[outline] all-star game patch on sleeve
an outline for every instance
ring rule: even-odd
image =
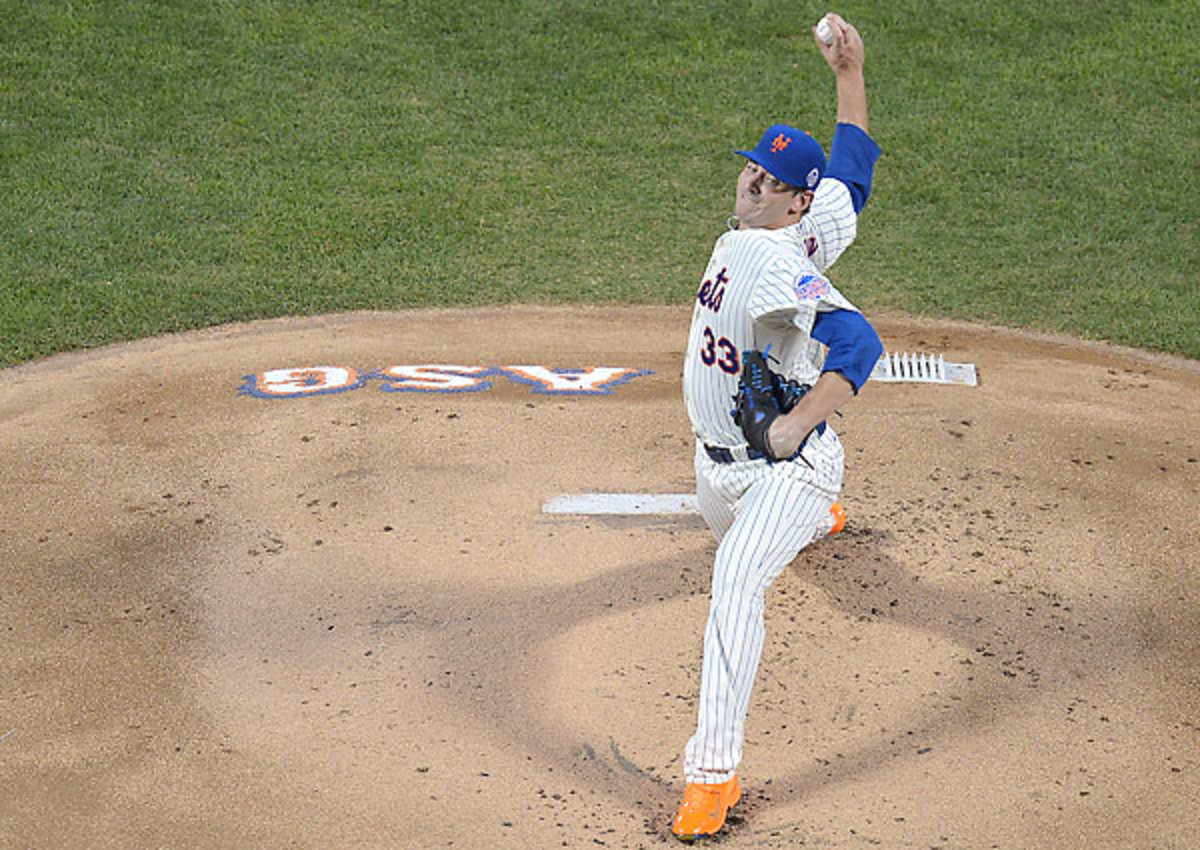
[[[794,270],[789,293],[793,303],[790,319],[790,325],[810,335],[811,330],[824,300],[834,292],[832,285],[828,279],[816,271],[808,264],[798,272]]]
[[[817,272],[808,272],[800,275],[795,284],[794,289],[796,298],[801,301],[820,301],[831,292],[831,284],[827,278]]]

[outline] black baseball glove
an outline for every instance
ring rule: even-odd
[[[734,421],[741,429],[750,447],[761,453],[770,460],[778,460],[770,447],[768,433],[771,425],[778,416],[790,411],[811,387],[786,378],[770,369],[764,353],[756,350],[749,350],[743,353],[743,366],[737,393],[734,397],[735,407],[733,414]]]

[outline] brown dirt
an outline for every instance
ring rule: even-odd
[[[0,373],[0,562],[0,774],[0,845],[7,847],[669,847],[667,824],[680,792],[680,752],[691,729],[713,541],[697,517],[592,518],[542,515],[542,501],[565,492],[690,492],[692,445],[678,390],[688,309],[518,309],[351,315],[233,327],[64,356]],[[848,448],[847,531],[804,552],[768,594],[768,645],[750,714],[742,774],[747,793],[720,847],[1186,848],[1200,831],[1200,371],[1194,363],[1053,338],[891,316],[876,321],[889,350],[935,351],[979,366],[981,387],[871,384],[837,424]],[[653,369],[603,396],[552,397],[497,375],[490,391],[454,395],[382,392],[379,380],[345,393],[269,401],[237,392],[244,375],[284,367],[337,364],[365,370],[412,363]]]

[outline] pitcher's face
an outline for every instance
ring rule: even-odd
[[[809,206],[813,195],[811,191],[798,189],[779,180],[753,161],[748,161],[738,177],[735,204],[735,213],[741,230],[756,227],[775,229],[794,223]]]

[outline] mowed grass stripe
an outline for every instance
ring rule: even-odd
[[[829,143],[833,119],[833,80],[806,33],[825,8],[759,3],[234,3],[11,3],[0,21],[0,176],[9,196],[0,207],[0,365],[69,349],[235,320],[351,309],[520,302],[687,302],[731,206],[737,146],[750,145],[768,122],[789,119]],[[1200,357],[1200,252],[1195,239],[1199,46],[1194,3],[1117,3],[1049,8],[1031,3],[876,2],[842,9],[867,38],[872,130],[885,151],[857,245],[834,270],[838,282],[858,304],[1059,331]]]

